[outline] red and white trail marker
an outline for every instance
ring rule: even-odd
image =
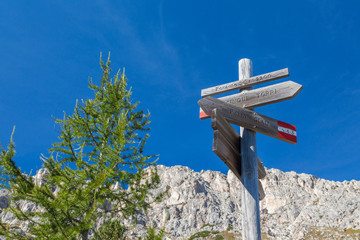
[[[285,138],[286,139],[292,142],[297,143],[297,136],[296,127],[293,125],[280,121],[278,121],[278,133],[279,137]]]

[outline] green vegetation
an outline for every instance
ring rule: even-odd
[[[156,228],[153,226],[148,228],[147,235],[144,239],[145,240],[162,240],[165,236],[166,234],[165,229],[165,225],[162,229],[161,228],[157,234],[156,233]],[[142,238],[139,239],[142,240]],[[115,240],[115,238],[113,239]]]
[[[360,230],[351,229],[347,229],[344,231],[337,228],[325,227],[312,227],[309,232],[305,235],[305,239],[307,240],[324,239],[335,239],[333,240],[342,239],[360,239]]]
[[[221,235],[216,235],[215,240],[223,240],[225,238]]]
[[[220,233],[217,231],[203,231],[196,233],[191,236],[190,236],[189,240],[191,240],[199,238],[209,237],[210,235],[214,235]]]
[[[213,227],[214,225],[209,224],[205,224],[199,229],[202,229],[206,227]]]
[[[15,224],[7,224],[0,222],[0,234],[8,239],[77,239],[88,240],[90,235],[95,239],[125,239],[128,228],[122,225],[124,219],[133,219],[136,223],[136,212],[146,212],[149,206],[149,190],[153,188],[158,184],[159,180],[155,167],[147,168],[155,165],[152,155],[144,155],[144,147],[148,136],[149,114],[136,110],[138,104],[131,101],[131,91],[126,89],[127,85],[127,80],[124,73],[117,72],[113,78],[110,77],[110,62],[109,57],[105,64],[101,59],[102,77],[99,85],[95,85],[90,79],[89,86],[94,93],[94,98],[85,101],[77,102],[72,115],[64,114],[64,118],[55,120],[59,127],[60,133],[58,142],[51,145],[49,157],[42,156],[43,166],[47,171],[44,184],[37,184],[33,178],[23,173],[14,160],[15,154],[15,145],[12,134],[7,149],[1,147],[0,160],[0,187],[9,189],[12,195],[10,199],[11,205],[6,211],[13,213],[19,222]],[[38,208],[33,212],[23,211],[20,206],[21,201],[33,202]],[[161,239],[165,234],[162,229],[157,235],[154,228],[149,228],[147,239]],[[28,229],[23,236],[18,228],[20,223],[27,223]],[[101,228],[95,227],[98,222],[103,223]],[[156,200],[160,200],[162,196],[152,196]]]
[[[219,231],[204,231],[193,234],[189,239],[190,240],[197,239],[201,239],[206,238],[204,239],[218,240],[222,240],[224,239],[229,240],[233,240],[237,239],[242,236],[241,235],[240,233],[231,233],[227,231],[217,232]],[[263,234],[262,235],[263,237]]]
[[[332,239],[336,240],[345,239],[360,239],[360,229],[356,230],[351,228],[349,229],[341,230],[337,228],[323,227],[312,227],[309,232],[305,235],[304,240]],[[215,240],[225,239],[228,240],[233,240],[241,238],[241,233],[236,233],[230,232],[228,230],[220,232],[213,231],[213,232],[209,231],[205,231],[197,233],[191,236],[189,240],[200,238]],[[261,239],[266,240],[270,239],[266,233],[261,233]]]

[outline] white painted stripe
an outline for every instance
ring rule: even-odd
[[[278,127],[278,131],[283,132],[294,136],[298,136],[297,135],[296,131],[295,131],[291,129],[279,126]]]

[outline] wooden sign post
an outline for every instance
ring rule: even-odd
[[[289,143],[297,144],[297,134],[295,126],[257,113],[253,109],[253,108],[291,99],[295,97],[302,89],[302,85],[289,81],[253,90],[254,85],[267,82],[289,76],[288,68],[253,77],[252,74],[252,62],[248,59],[241,59],[239,62],[239,80],[213,87],[204,89],[201,92],[202,99],[198,101],[200,108],[200,119],[212,118],[212,127],[214,131],[213,151],[234,173],[241,181],[242,185],[241,194],[242,209],[243,213],[242,225],[243,229],[242,233],[243,239],[250,240],[261,240],[260,221],[259,201],[265,197],[265,193],[259,180],[266,175],[265,169],[257,155],[256,132],[264,134]],[[240,93],[228,96],[222,97],[218,99],[210,96],[238,89],[240,89]],[[240,126],[240,135],[229,123],[229,122]]]
[[[241,177],[242,186],[241,194],[242,210],[243,214],[242,223],[242,233],[243,239],[261,240],[260,219],[258,179],[257,153],[256,138],[256,134],[254,131],[240,127],[240,133],[241,139],[240,143],[241,151],[241,168],[242,166]],[[252,63],[250,59],[241,59],[239,62],[239,80],[240,80],[252,77],[253,71]]]

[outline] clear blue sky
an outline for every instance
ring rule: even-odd
[[[41,167],[40,153],[47,155],[49,146],[58,139],[52,116],[60,118],[63,112],[72,113],[76,99],[85,99],[93,96],[87,85],[89,76],[98,81],[101,73],[98,62],[100,51],[106,56],[110,50],[113,70],[125,68],[129,83],[133,90],[133,99],[141,102],[140,107],[151,112],[151,137],[147,145],[147,153],[160,154],[159,163],[169,166],[178,165],[188,166],[197,171],[209,169],[227,172],[227,167],[212,151],[212,131],[209,120],[198,120],[198,103],[201,89],[237,80],[238,76],[237,61],[242,58],[250,58],[253,62],[254,76],[288,67],[290,72],[290,78],[275,81],[293,80],[303,85],[303,89],[297,97],[289,101],[257,108],[258,112],[298,126],[298,145],[292,145],[257,133],[258,154],[266,167],[312,174],[322,178],[341,181],[355,179],[360,180],[360,72],[359,62],[360,50],[360,5],[358,1],[335,1],[315,0],[293,1],[215,1],[49,1],[1,0],[0,6],[0,141],[3,146],[7,144],[14,124],[16,127],[15,140],[17,148],[16,162],[27,172]]]

